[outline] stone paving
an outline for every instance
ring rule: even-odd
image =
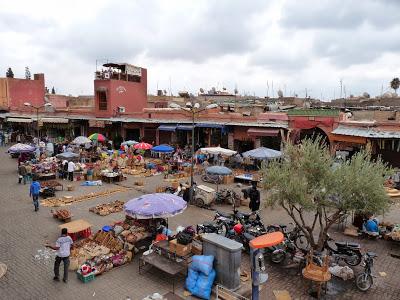
[[[154,292],[165,293],[172,289],[172,280],[154,270],[138,275],[138,257],[134,258],[132,263],[118,268],[106,273],[87,284],[82,283],[70,272],[70,281],[66,284],[52,281],[53,259],[43,260],[34,259],[40,249],[44,249],[43,244],[47,241],[54,242],[59,233],[59,222],[52,217],[48,207],[41,207],[39,212],[35,213],[29,195],[29,186],[17,185],[16,160],[11,159],[5,152],[6,148],[0,148],[0,261],[8,265],[8,272],[0,281],[0,299],[126,299],[129,295],[130,299],[139,300]],[[376,278],[372,289],[365,294],[356,290],[354,282],[340,283],[341,294],[329,292],[325,299],[400,299],[400,277],[397,273],[400,268],[400,260],[390,256],[389,252],[400,253],[400,246],[386,241],[356,240],[362,244],[364,251],[369,250],[376,252],[379,256],[374,267]],[[88,212],[89,207],[117,199],[125,201],[140,195],[144,192],[133,188],[128,191],[73,204],[67,207],[72,211],[73,219],[83,218],[93,224],[93,230],[98,230],[104,225],[123,219],[123,213],[115,213],[104,217]],[[277,266],[268,265],[269,279],[266,292],[268,299],[274,299],[272,290],[288,290],[293,299],[310,299],[305,293],[305,283],[299,275],[293,274],[293,270],[287,270]],[[173,229],[178,225],[188,225],[200,223],[213,217],[214,211],[190,206],[184,213],[169,220],[170,225]],[[273,209],[263,209],[262,215],[265,223],[287,223],[291,221],[282,209],[277,208]],[[107,184],[101,187],[78,187],[80,183],[73,183],[76,187],[74,192],[57,192],[57,196],[82,194],[115,188],[115,185]],[[160,176],[146,178],[145,192],[154,192],[157,185],[166,185]],[[384,219],[400,223],[400,209],[396,206]],[[353,240],[336,232],[334,227],[332,234],[336,239]],[[123,182],[124,186],[132,187],[136,178],[129,176],[127,181]],[[177,293],[183,295],[183,280],[179,280]],[[243,269],[249,269],[247,256],[243,254]],[[380,277],[378,272],[386,271],[387,277]],[[229,206],[223,206],[221,210],[229,210]],[[232,185],[228,188],[241,189]],[[195,299],[193,296],[185,299]],[[356,272],[362,269],[357,267]]]

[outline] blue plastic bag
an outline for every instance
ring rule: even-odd
[[[209,274],[208,276],[204,274],[200,273],[198,273],[198,279],[197,279],[195,288],[190,291],[192,294],[200,298],[209,300],[211,295],[213,283],[215,279],[216,275],[216,270],[212,269]]]
[[[199,274],[199,273],[195,271],[190,268],[188,270],[188,276],[186,279],[186,289],[192,293],[193,290],[195,289],[197,280],[198,280]]]
[[[213,266],[214,256],[196,255],[195,254],[192,258],[192,262],[190,266],[190,268],[194,270],[195,271],[203,273],[205,275],[209,275],[212,270],[213,270]]]

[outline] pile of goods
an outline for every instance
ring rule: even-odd
[[[49,207],[55,207],[62,206],[75,202],[80,202],[90,200],[99,197],[108,196],[111,194],[118,192],[125,192],[129,190],[128,188],[120,187],[118,188],[112,189],[104,191],[93,193],[93,192],[86,195],[79,196],[75,197],[70,197],[72,196],[67,197],[65,196],[61,198],[51,198],[41,201],[41,205]]]
[[[41,174],[54,173],[57,171],[58,167],[57,161],[56,158],[52,157],[51,158],[47,158],[39,163],[35,164],[32,165],[32,172],[37,174]]]
[[[70,211],[65,209],[58,209],[60,210],[51,211],[53,215],[53,217],[65,222],[67,222],[71,221],[71,218],[72,216]]]
[[[78,278],[85,282],[90,281],[86,277],[82,277],[82,268],[85,264],[88,270],[92,270],[92,274],[97,276],[118,266],[123,265],[131,261],[136,251],[135,244],[144,239],[152,235],[147,231],[149,227],[147,226],[148,220],[142,222],[126,218],[123,222],[119,222],[112,226],[105,226],[95,234],[83,240],[74,243],[74,247],[71,251],[71,257],[70,270],[78,270]]]
[[[396,224],[395,226],[394,224],[392,231],[388,234],[386,235],[390,236],[391,239],[395,241],[400,241],[400,224]]]
[[[101,216],[105,216],[110,214],[122,211],[123,209],[124,202],[123,202],[119,200],[115,200],[115,201],[103,204],[100,204],[94,207],[89,208],[89,211],[97,214]]]

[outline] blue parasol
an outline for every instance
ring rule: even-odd
[[[124,146],[126,145],[129,146],[133,145],[138,144],[138,142],[133,140],[130,140],[126,141],[120,144]]]
[[[232,174],[232,170],[226,167],[222,166],[211,166],[206,169],[206,172],[211,175],[219,175],[223,176]]]
[[[134,218],[139,219],[162,218],[166,218],[174,216],[183,212],[187,207],[187,202],[183,200],[183,198],[172,194],[162,193],[157,193],[153,194],[148,194],[128,201],[124,206],[124,210],[126,214]]]
[[[163,145],[159,145],[152,148],[151,151],[155,152],[166,153],[170,153],[174,151],[174,147],[164,144]]]
[[[278,158],[282,156],[282,152],[280,151],[275,150],[263,147],[261,147],[242,153],[243,157],[248,157],[250,158],[262,160],[267,159],[273,159]]]
[[[12,154],[19,153],[25,153],[34,152],[36,148],[36,147],[26,144],[18,143],[12,146],[8,149],[8,152]]]

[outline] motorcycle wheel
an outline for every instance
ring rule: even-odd
[[[362,255],[358,252],[350,250],[348,251],[349,255],[348,255],[343,258],[347,265],[348,264],[350,266],[356,266],[360,264],[362,260]]]
[[[294,241],[297,248],[301,250],[309,251],[310,249],[310,244],[307,238],[303,235],[298,235]]]
[[[363,274],[359,274],[356,278],[356,285],[359,290],[364,292],[368,290],[372,285],[373,283],[373,279],[371,275],[369,274],[361,273]]]
[[[222,223],[218,224],[218,232],[216,232],[220,235],[227,237],[228,235],[228,228],[226,224],[225,223]]]
[[[276,253],[272,253],[271,257],[271,261],[276,264],[279,264],[283,262],[285,258],[285,253],[283,252],[278,252]]]

